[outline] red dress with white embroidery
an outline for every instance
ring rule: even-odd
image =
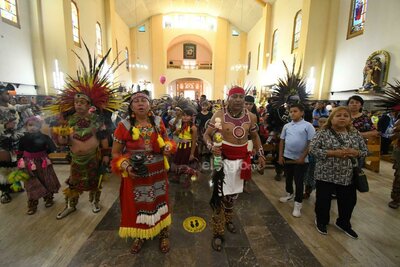
[[[114,133],[114,141],[124,145],[124,152],[130,155],[137,154],[145,155],[145,165],[147,169],[147,174],[143,176],[128,177],[127,173],[122,173],[120,192],[121,220],[119,234],[122,237],[126,237],[147,239],[151,239],[160,233],[160,231],[171,224],[171,217],[168,202],[168,191],[167,172],[164,165],[164,160],[157,141],[158,134],[155,130],[153,126],[149,124],[148,127],[140,127],[140,135],[137,141],[132,139],[132,133],[125,124],[120,123]],[[166,130],[161,121],[157,127],[159,133],[162,137],[166,137]]]

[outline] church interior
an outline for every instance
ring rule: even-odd
[[[294,65],[306,82],[306,91],[311,101],[325,101],[332,108],[333,103],[345,105],[350,96],[359,95],[365,102],[363,108],[373,113],[386,89],[400,78],[400,34],[396,24],[400,0],[353,0],[0,0],[1,19],[0,24],[0,85],[11,86],[10,96],[15,99],[26,98],[40,102],[58,95],[64,90],[66,78],[75,76],[82,61],[87,62],[87,50],[100,61],[104,58],[106,67],[120,65],[111,76],[111,81],[120,93],[127,94],[147,89],[151,98],[178,97],[196,100],[203,96],[210,100],[226,100],[231,86],[240,85],[254,98],[257,106],[265,106],[275,91],[278,80]],[[54,157],[53,165],[61,185],[52,207],[46,208],[40,199],[36,214],[26,215],[26,196],[24,192],[12,193],[12,202],[0,205],[0,266],[400,266],[400,210],[389,207],[394,177],[393,156],[389,153],[382,153],[380,144],[369,140],[365,171],[369,185],[369,192],[357,193],[357,202],[352,217],[352,225],[359,235],[358,239],[351,239],[334,226],[333,219],[338,216],[337,201],[333,198],[327,235],[321,235],[315,228],[315,191],[303,202],[302,217],[292,217],[293,202],[282,203],[278,200],[285,192],[285,179],[276,180],[274,166],[268,163],[263,174],[254,170],[246,191],[236,199],[234,220],[237,233],[226,233],[222,252],[212,249],[212,212],[209,202],[213,189],[210,185],[211,170],[201,168],[189,187],[169,183],[169,201],[172,220],[169,236],[171,249],[167,254],[160,253],[156,238],[145,243],[143,249],[136,255],[130,254],[131,239],[118,237],[121,213],[119,203],[121,177],[110,172],[104,175],[100,213],[92,213],[87,193],[82,194],[76,212],[61,220],[56,220],[57,213],[64,207],[63,189],[70,170],[69,159]],[[187,218],[202,218],[204,228],[188,231]]]

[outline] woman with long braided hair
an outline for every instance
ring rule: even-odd
[[[169,167],[166,155],[168,155],[172,146],[167,136],[165,127],[160,117],[156,117],[150,110],[150,99],[148,95],[142,92],[137,92],[132,95],[128,109],[129,117],[119,123],[115,131],[112,152],[113,157],[112,166],[114,172],[122,176],[120,191],[121,221],[119,232],[120,237],[134,239],[130,252],[135,254],[140,251],[145,241],[159,235],[160,239],[159,247],[162,253],[169,252],[168,226],[172,224],[168,201],[168,192],[167,171]]]

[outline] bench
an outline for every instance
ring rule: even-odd
[[[380,159],[381,141],[381,137],[380,136],[376,137],[368,138],[367,145],[369,153],[365,160],[365,168],[372,171],[379,173],[380,169],[380,163],[381,157]]]

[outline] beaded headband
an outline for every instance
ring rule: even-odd
[[[150,98],[147,94],[141,93],[140,92],[138,93],[133,94],[130,100],[131,103],[134,99],[140,98],[143,97],[141,98],[146,98],[150,103]]]

